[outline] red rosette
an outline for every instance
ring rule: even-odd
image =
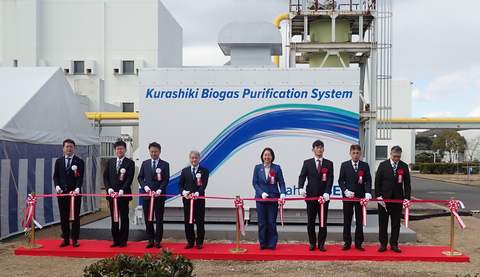
[[[271,170],[269,174],[270,176],[270,184],[272,184],[272,185],[276,183],[275,180],[275,173],[272,169],[272,172]]]
[[[363,171],[358,171],[358,177],[359,175],[358,182],[360,184],[364,183],[363,182],[363,175],[364,175]]]
[[[322,171],[322,181],[327,181],[327,176],[328,170],[327,168],[323,168]]]
[[[402,183],[403,181],[403,177],[404,171],[400,169],[400,170],[397,171],[398,175],[398,183]]]

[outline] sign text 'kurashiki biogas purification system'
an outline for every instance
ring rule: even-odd
[[[210,170],[210,177],[205,196],[253,198],[254,194],[252,179],[254,166],[261,163],[260,154],[265,147],[271,147],[275,153],[275,163],[282,167],[287,189],[287,201],[285,207],[305,209],[305,201],[288,201],[288,198],[299,198],[298,177],[304,160],[313,157],[312,144],[317,138],[325,143],[324,157],[333,161],[335,177],[332,196],[340,197],[341,193],[337,180],[341,162],[350,159],[349,148],[351,144],[358,143],[359,97],[358,69],[322,69],[232,68],[181,68],[175,69],[143,69],[139,74],[140,95],[139,152],[141,161],[149,158],[147,147],[149,142],[157,141],[162,147],[161,159],[169,161],[171,177],[167,190],[168,195],[179,195],[178,184],[180,171],[189,164],[189,154],[191,150],[201,151],[201,165]],[[206,207],[233,207],[233,201],[209,199]],[[181,199],[175,197],[168,200],[167,206],[182,207]],[[332,201],[331,207],[341,209],[341,201]],[[245,207],[255,207],[255,203],[246,203]]]

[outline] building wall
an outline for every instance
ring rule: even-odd
[[[182,29],[165,7],[159,0],[130,1],[112,0],[92,0],[88,1],[66,0],[35,0],[13,1],[0,0],[0,66],[14,66],[14,60],[18,60],[18,66],[59,66],[70,71],[65,75],[76,93],[75,79],[104,80],[104,101],[119,106],[124,102],[135,103],[135,110],[138,110],[138,82],[137,75],[114,74],[114,70],[125,60],[134,61],[135,68],[181,67],[182,63]],[[92,69],[91,74],[72,75],[74,61],[85,61],[85,67]],[[94,105],[88,111],[95,111],[103,105]]]

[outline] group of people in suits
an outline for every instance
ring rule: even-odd
[[[334,169],[333,162],[323,157],[324,150],[324,143],[320,140],[315,140],[312,145],[312,150],[314,157],[304,161],[298,180],[299,194],[304,197],[317,199],[306,199],[307,217],[307,232],[310,245],[308,250],[313,251],[318,248],[321,252],[326,252],[325,244],[327,233],[328,208],[330,200],[330,194],[334,180]],[[400,160],[402,152],[401,147],[395,146],[391,148],[390,158],[382,162],[379,166],[375,176],[375,183],[379,214],[379,239],[380,243],[379,252],[387,251],[388,237],[387,231],[389,216],[391,221],[390,249],[395,252],[401,253],[398,243],[402,210],[402,203],[385,203],[380,200],[389,199],[410,199],[411,191],[411,183],[408,165]],[[261,155],[262,163],[255,166],[253,177],[253,186],[255,190],[256,206],[258,215],[258,232],[260,249],[275,249],[278,239],[276,225],[278,206],[278,202],[266,200],[270,198],[285,199],[285,184],[281,167],[273,163],[275,156],[272,148],[265,148]],[[355,144],[350,147],[349,155],[351,159],[341,164],[338,182],[345,198],[362,198],[371,199],[372,180],[368,163],[360,161],[361,153],[361,145]],[[354,243],[357,250],[364,251],[363,216],[361,203],[357,200],[350,201],[343,200],[343,238],[345,243],[341,249],[345,251],[351,249],[352,242],[351,229],[352,218],[354,213],[356,222]],[[319,197],[323,197],[323,217],[320,213]],[[323,218],[323,224],[319,224],[318,238],[316,232],[316,220],[318,215],[319,223]]]
[[[401,253],[398,243],[402,210],[402,203],[382,202],[388,199],[411,199],[411,183],[408,165],[401,160],[402,149],[398,145],[391,148],[390,158],[380,164],[375,176],[375,190],[378,203],[379,217],[379,252],[387,251],[388,241],[393,252]],[[326,251],[327,223],[330,194],[334,180],[334,169],[333,162],[323,157],[324,143],[320,140],[315,140],[311,146],[314,157],[304,161],[298,180],[299,193],[306,198],[321,198],[324,202],[323,217],[320,213],[320,202],[316,199],[306,199],[307,217],[307,232],[311,251],[315,250]],[[274,164],[275,156],[273,149],[265,147],[260,156],[262,163],[255,166],[252,181],[255,191],[260,249],[275,249],[278,241],[276,225],[278,202],[269,199],[285,200],[286,188],[282,170],[279,164]],[[62,145],[65,155],[56,160],[54,170],[53,179],[57,194],[65,194],[74,195],[74,215],[70,215],[71,196],[58,196],[58,202],[63,240],[59,247],[64,247],[70,244],[71,237],[73,247],[79,247],[80,219],[81,191],[85,166],[84,161],[75,155],[75,142],[67,138]],[[111,215],[112,247],[127,247],[129,228],[129,203],[133,198],[122,194],[132,194],[131,187],[135,175],[134,162],[125,157],[126,143],[118,140],[114,145],[116,158],[108,159],[103,176]],[[169,163],[160,159],[161,147],[156,141],[148,145],[150,158],[142,162],[137,180],[145,193],[143,197],[143,207],[148,243],[146,248],[160,248],[163,236],[163,220],[166,197],[166,190],[170,177]],[[183,198],[185,233],[187,241],[186,249],[194,248],[202,249],[205,235],[205,201],[204,197],[209,177],[209,169],[199,165],[201,154],[197,151],[191,151],[189,155],[190,165],[181,171],[178,187]],[[361,147],[355,144],[350,147],[350,159],[341,164],[338,182],[345,198],[372,198],[371,191],[372,181],[369,165],[361,160]],[[356,224],[354,241],[356,250],[366,251],[362,244],[364,240],[362,221],[362,207],[359,201],[349,201],[343,200],[344,222],[343,226],[344,250],[351,250],[352,238],[350,230],[353,214],[355,213]],[[119,222],[115,222],[114,217],[113,198],[117,198]],[[150,204],[152,200],[156,225],[154,229],[153,219],[149,220]],[[316,232],[316,221],[317,217],[324,222],[319,227],[318,238]],[[387,232],[389,217],[391,222],[391,236],[389,241]],[[190,206],[193,200],[194,205],[193,212],[193,220],[190,219]],[[198,226],[195,234],[193,222]],[[70,231],[70,220],[72,224]]]

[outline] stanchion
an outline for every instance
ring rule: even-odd
[[[24,248],[32,249],[39,248],[43,247],[43,245],[35,244],[35,224],[33,219],[35,218],[35,211],[33,210],[32,218],[31,222],[30,239],[30,244],[26,244],[28,245]],[[33,196],[36,194],[33,192],[30,194]]]
[[[452,211],[451,212],[451,225],[450,244],[450,251],[446,251],[442,252],[443,255],[452,256],[459,256],[463,255],[462,253],[454,251],[454,226],[455,222],[454,219],[454,215]],[[454,196],[453,198],[452,196],[451,200],[455,200]]]
[[[243,253],[247,251],[247,249],[240,248],[239,242],[240,240],[240,230],[239,221],[238,212],[236,209],[236,248],[232,249],[229,249],[229,252],[236,253]],[[238,195],[235,197],[238,199],[241,197]]]

